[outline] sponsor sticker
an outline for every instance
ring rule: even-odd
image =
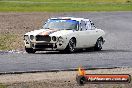
[[[77,74],[76,79],[76,80],[79,85],[83,85],[87,83],[97,84],[102,83],[130,83],[131,79],[131,76],[128,74],[86,74],[85,70],[80,68],[79,69],[79,74]]]

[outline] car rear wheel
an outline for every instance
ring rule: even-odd
[[[100,51],[102,48],[103,43],[103,39],[102,38],[98,38],[98,39],[95,45],[94,50],[96,51]]]
[[[73,38],[71,39],[70,39],[67,47],[66,50],[68,53],[71,53],[75,52],[76,42],[77,41]]]
[[[35,53],[36,51],[32,48],[25,48],[26,52],[29,53]]]

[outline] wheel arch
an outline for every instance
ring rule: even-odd
[[[75,48],[76,46],[76,38],[75,37],[71,37],[70,39],[69,37],[68,43],[65,49],[64,50],[69,53],[71,53],[71,51],[69,49],[69,43],[71,39],[74,39],[75,41]]]
[[[76,45],[77,41],[75,37],[70,38],[73,39],[75,39],[75,43]]]
[[[100,39],[100,37],[103,41],[103,36],[101,36],[97,39]]]

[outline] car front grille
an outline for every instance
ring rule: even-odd
[[[53,48],[53,45],[35,45],[35,48]]]
[[[51,41],[51,37],[50,36],[46,36],[38,35],[36,37],[36,41],[43,41],[50,42]]]

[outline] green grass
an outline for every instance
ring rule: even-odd
[[[1,84],[0,83],[0,88],[7,88],[5,85]]]
[[[38,2],[123,2],[132,1],[132,0],[0,0],[1,1],[25,1]]]
[[[64,12],[81,11],[132,11],[132,0],[129,0],[129,3],[128,0],[13,0],[14,1],[19,1],[17,2],[9,2],[7,1],[12,1],[10,0],[0,0],[0,11],[3,12]]]

